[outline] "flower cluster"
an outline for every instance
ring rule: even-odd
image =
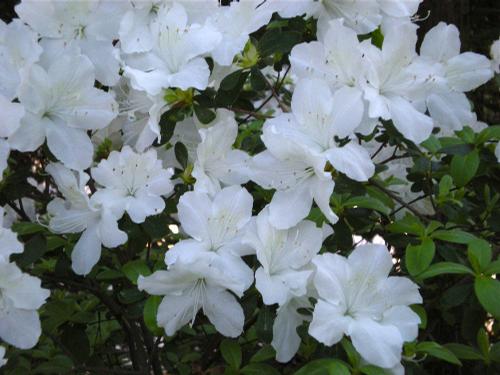
[[[491,79],[499,62],[498,41],[492,48],[493,62],[484,56],[469,52],[461,53],[458,28],[442,23],[429,30],[417,52],[417,25],[411,20],[422,0],[325,1],[242,0],[223,7],[217,0],[46,1],[24,0],[15,8],[19,18],[8,24],[0,23],[0,171],[6,170],[10,150],[26,153],[47,149],[56,160],[44,168],[55,184],[54,198],[47,206],[49,230],[57,234],[80,234],[71,252],[72,268],[78,275],[88,275],[100,260],[102,248],[118,248],[129,240],[122,222],[144,223],[146,218],[163,213],[176,184],[187,181],[193,188],[179,197],[176,219],[186,237],[165,252],[165,269],[137,278],[138,290],[164,297],[158,308],[157,321],[169,337],[195,319],[200,310],[223,336],[238,337],[244,331],[245,315],[238,300],[254,283],[265,305],[278,305],[272,340],[279,361],[288,362],[302,343],[296,328],[310,320],[308,334],[329,347],[348,335],[364,361],[402,375],[401,356],[403,342],[416,340],[420,318],[409,306],[423,302],[416,285],[407,278],[389,276],[393,263],[387,246],[369,244],[357,246],[347,258],[322,247],[339,217],[330,204],[337,176],[364,183],[375,175],[376,149],[385,146],[362,136],[379,133],[391,122],[398,133],[418,146],[435,131],[449,132],[479,125],[465,94]],[[251,63],[252,35],[278,15],[284,18],[301,17],[317,19],[317,39],[295,45],[290,53],[288,68],[292,76],[290,105],[269,102],[257,153],[242,148],[237,114],[228,106],[220,106],[209,121],[200,121],[195,107],[168,132],[164,120],[183,94],[191,106],[194,95],[218,90],[224,77],[240,69],[259,69]],[[23,349],[34,346],[41,332],[37,311],[48,296],[38,279],[23,273],[8,257],[23,250],[12,231],[2,228],[0,235],[0,338]],[[253,212],[252,186],[269,195],[269,204]],[[311,209],[317,207],[325,219],[321,227],[310,219]],[[400,161],[386,174],[395,175],[407,165]],[[176,155],[179,143],[186,152],[184,166]],[[368,36],[375,31],[383,43]],[[260,72],[264,80],[275,72]]]

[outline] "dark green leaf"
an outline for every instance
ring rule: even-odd
[[[300,43],[302,37],[299,32],[291,31],[281,31],[278,29],[271,29],[264,34],[259,41],[258,46],[259,53],[263,58],[277,52],[284,54],[290,52],[294,45]]]
[[[456,185],[459,187],[465,186],[475,175],[479,166],[479,154],[477,151],[473,151],[465,156],[459,155],[455,155],[452,160],[450,168],[451,175]]]
[[[458,263],[448,262],[442,262],[436,263],[431,265],[427,270],[422,273],[418,275],[418,278],[423,280],[424,279],[431,278],[439,275],[446,274],[469,274],[474,275],[474,272],[469,268],[463,265]]]
[[[486,241],[482,239],[476,239],[469,242],[468,247],[468,257],[474,269],[478,272],[484,269],[489,265],[491,261],[492,253],[490,244]]]
[[[460,361],[453,352],[435,342],[431,342],[422,342],[418,343],[416,348],[418,352],[425,353],[432,356],[446,361],[453,364],[462,365]]]
[[[231,368],[235,369],[239,369],[241,365],[242,359],[242,354],[240,346],[237,341],[228,339],[226,339],[221,342],[220,346],[220,350],[223,357],[226,362]]]
[[[478,238],[474,236],[474,235],[464,231],[457,229],[453,229],[451,230],[438,230],[432,233],[431,236],[432,238],[448,242],[462,244],[466,244]]]
[[[484,358],[483,357],[479,351],[475,348],[465,345],[457,343],[451,343],[444,345],[444,346],[455,354],[459,359],[468,360],[481,360]]]
[[[186,146],[180,142],[177,142],[175,145],[174,150],[176,158],[179,163],[182,167],[184,169],[187,167],[188,163],[188,152]]]
[[[333,359],[318,359],[310,362],[298,370],[294,375],[351,375],[348,366],[341,361]]]
[[[484,276],[480,276],[475,279],[474,287],[476,295],[481,304],[487,312],[491,313],[496,319],[500,318],[500,283],[498,280],[488,277]]]
[[[427,269],[431,263],[434,257],[435,253],[435,245],[433,241],[429,238],[425,238],[420,245],[408,245],[406,249],[405,258],[405,263],[408,270],[411,275],[417,275]]]
[[[244,375],[280,375],[280,372],[269,365],[264,363],[251,363],[241,369],[240,373]]]
[[[140,275],[147,276],[151,274],[151,271],[144,260],[139,259],[137,260],[131,261],[127,263],[123,266],[121,270],[130,281],[135,284],[137,283],[137,280]]]

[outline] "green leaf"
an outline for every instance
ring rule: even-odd
[[[350,364],[354,367],[358,367],[359,364],[361,359],[360,356],[356,350],[353,345],[348,339],[344,337],[341,341],[342,348],[343,348],[347,355]]]
[[[86,333],[84,325],[66,325],[63,329],[61,334],[60,339],[65,349],[71,353],[73,359],[80,363],[84,362],[90,355],[90,343]]]
[[[416,275],[424,271],[428,268],[432,261],[434,257],[435,253],[435,245],[433,241],[429,238],[425,238],[420,245],[408,245],[406,249],[405,258],[405,263],[408,270],[411,275]]]
[[[500,342],[497,342],[491,346],[489,354],[489,358],[493,361],[498,362],[500,363]]]
[[[421,321],[419,324],[419,328],[421,329],[425,329],[427,326],[427,314],[425,308],[421,305],[413,305],[409,307],[419,316],[419,317]]]
[[[418,275],[418,278],[422,280],[444,274],[467,274],[474,275],[474,272],[469,268],[463,265],[458,263],[448,262],[440,262],[431,265],[427,270],[422,273]]]
[[[371,365],[367,365],[369,366],[364,366],[359,369],[359,370],[362,374],[371,375],[387,375],[388,373],[383,369],[379,367]]]
[[[221,342],[220,346],[220,350],[223,357],[226,362],[231,368],[235,369],[239,369],[241,365],[242,359],[242,354],[240,346],[237,341],[233,340],[226,339]]]
[[[45,254],[47,250],[47,246],[46,237],[41,234],[36,234],[25,244],[23,253],[14,255],[13,258],[20,267],[25,267],[36,262]]]
[[[480,276],[475,279],[474,285],[474,289],[477,297],[481,304],[487,312],[491,313],[496,319],[500,318],[500,283],[498,280],[488,277]]]
[[[276,355],[275,349],[270,345],[266,345],[260,349],[251,357],[250,362],[261,362],[266,361],[275,357]]]
[[[416,348],[418,352],[425,353],[432,356],[446,361],[453,364],[462,366],[460,360],[456,357],[454,353],[445,347],[438,344],[439,343],[429,341],[427,342],[422,342],[418,343]]]
[[[492,252],[490,244],[486,241],[482,239],[476,239],[468,243],[468,257],[470,262],[474,269],[478,273],[484,269],[490,264],[492,256]]]
[[[137,284],[137,280],[140,275],[147,276],[151,274],[151,271],[144,260],[139,259],[137,260],[131,261],[127,263],[123,266],[121,270],[130,281],[135,285]]]
[[[174,147],[174,150],[176,158],[179,163],[182,167],[184,169],[187,167],[188,163],[188,152],[186,146],[180,142],[177,142]]]
[[[301,42],[302,35],[298,32],[294,31],[281,31],[278,29],[270,29],[264,34],[259,41],[258,45],[258,49],[259,53],[262,57],[266,57],[276,52],[286,54],[290,52],[293,46]]]
[[[451,230],[438,230],[432,233],[431,236],[432,238],[448,242],[462,244],[467,244],[472,241],[478,238],[467,232],[457,229],[453,229]]]
[[[280,372],[269,365],[264,363],[251,363],[241,369],[240,373],[244,375],[280,375]]]
[[[239,83],[241,78],[243,74],[243,70],[240,69],[231,73],[222,79],[222,80],[219,86],[219,89],[225,91],[229,91],[235,89]]]
[[[477,349],[463,344],[455,343],[448,343],[450,344],[445,344],[444,346],[455,354],[459,359],[468,360],[483,360],[483,356],[481,354]]]
[[[492,262],[484,269],[484,273],[488,275],[499,274],[500,272],[500,259],[497,260]]]
[[[500,140],[500,125],[496,125],[494,126],[490,126],[482,130],[478,135],[476,139],[476,143],[483,143],[489,140]]]
[[[216,117],[216,113],[210,109],[202,106],[196,104],[193,106],[196,116],[200,122],[204,124],[208,124],[213,121]]]
[[[157,314],[158,308],[163,298],[162,296],[150,296],[146,301],[143,312],[143,318],[146,325],[149,330],[154,333],[161,335],[163,330],[158,326],[157,321]]]
[[[402,219],[392,223],[387,227],[390,232],[397,233],[412,234],[418,236],[422,236],[425,232],[425,227],[420,220],[416,217],[407,213]]]
[[[294,375],[351,375],[348,366],[341,361],[333,359],[318,359],[310,362],[298,370]]]
[[[361,196],[357,197],[353,197],[348,199],[344,204],[345,207],[359,207],[366,208],[378,211],[386,215],[390,214],[390,208],[388,207],[378,199],[368,196]]]
[[[453,156],[450,167],[451,176],[452,176],[455,183],[458,187],[465,186],[475,175],[479,166],[479,154],[477,150],[475,150],[464,156],[458,155]]]
[[[46,229],[45,227],[37,223],[27,222],[15,222],[12,226],[12,230],[17,233],[17,234],[22,236],[23,235],[32,234],[45,231]]]
[[[478,331],[477,335],[476,336],[476,340],[479,348],[484,357],[488,358],[489,356],[489,350],[490,346],[489,337],[487,333],[484,328],[481,327]]]
[[[446,197],[449,193],[451,189],[453,186],[453,181],[451,176],[447,175],[446,175],[441,178],[441,179],[439,183],[439,197],[442,198]]]

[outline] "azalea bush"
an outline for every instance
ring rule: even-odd
[[[500,126],[479,121],[466,94],[489,81],[500,71],[500,40],[492,41],[491,57],[462,51],[457,27],[440,22],[417,41],[417,28],[427,20],[418,14],[419,0],[346,1],[342,0],[244,0],[219,4],[217,0],[96,0],[90,1],[24,0],[15,7],[18,18],[0,25],[0,203],[0,358],[1,374],[272,374],[496,374],[500,372],[500,282],[495,278],[500,272]]]

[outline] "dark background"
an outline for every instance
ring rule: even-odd
[[[428,30],[441,21],[455,24],[461,32],[462,50],[472,51],[488,55],[491,43],[500,36],[500,0],[424,0],[417,15],[425,19],[418,23],[421,25],[419,32],[421,36]],[[473,102],[479,119],[490,124],[500,124],[500,105],[499,84],[498,76],[496,82],[492,81],[477,90],[469,95]],[[7,22],[15,16],[14,7],[20,0],[0,0],[0,18]]]

